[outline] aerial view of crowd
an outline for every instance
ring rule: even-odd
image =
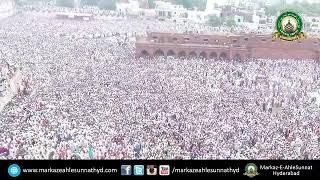
[[[242,62],[212,59],[163,57],[145,58],[134,58],[136,36],[144,36],[148,31],[173,32],[185,32],[191,29],[186,24],[180,25],[169,22],[130,18],[84,21],[57,19],[53,15],[29,12],[19,14],[0,21],[0,83],[4,83],[17,69],[23,74],[25,90],[15,95],[12,99],[0,112],[0,159],[320,159],[320,64],[314,60],[250,59]],[[0,97],[5,88],[3,84],[0,88]]]

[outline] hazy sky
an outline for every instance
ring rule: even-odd
[[[286,0],[287,3],[293,3],[297,1],[300,2],[316,3],[320,3],[320,0]],[[268,0],[271,2],[275,3],[279,1],[280,0]]]
[[[289,3],[293,3],[297,1],[302,2],[316,3],[320,3],[320,0],[286,0],[288,4]],[[212,1],[217,1],[218,3],[222,2],[221,3],[231,2],[244,1],[246,0],[214,0]],[[268,1],[272,3],[276,3],[280,1],[278,0],[255,0],[258,1]]]

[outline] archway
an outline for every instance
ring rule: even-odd
[[[160,49],[158,50],[153,54],[156,56],[164,56],[166,54],[161,50]]]
[[[222,52],[219,57],[221,60],[227,60],[227,54],[224,52]]]
[[[240,54],[236,54],[233,59],[233,60],[237,61],[241,61],[241,57]]]
[[[184,51],[182,51],[178,53],[178,56],[181,57],[186,57],[186,52]]]
[[[211,52],[209,56],[210,59],[217,59],[218,56],[216,52]]]
[[[207,57],[207,56],[206,52],[201,52],[199,56],[202,58],[206,59]]]
[[[197,56],[196,52],[193,51],[189,53],[189,57],[196,57]]]
[[[175,54],[173,50],[169,50],[167,53],[167,56],[175,56]]]
[[[149,51],[143,50],[141,53],[142,58],[143,57],[147,57],[151,55],[147,52]]]

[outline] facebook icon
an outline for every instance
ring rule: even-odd
[[[131,168],[131,165],[121,165],[121,175],[124,176],[129,176],[132,174],[131,170],[132,172]]]

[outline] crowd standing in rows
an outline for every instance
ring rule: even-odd
[[[0,60],[2,69],[6,69],[8,63],[13,67],[19,68],[27,81],[27,90],[17,95],[0,113],[0,159],[7,159],[320,159],[320,112],[319,108],[320,66],[317,62],[310,60],[283,60],[249,59],[243,62],[216,60],[212,59],[161,57],[135,59],[134,54],[135,37],[153,31],[185,32],[189,29],[186,25],[177,26],[173,23],[142,19],[93,20],[88,22],[56,19],[52,16],[29,12],[10,17],[0,22]]]

